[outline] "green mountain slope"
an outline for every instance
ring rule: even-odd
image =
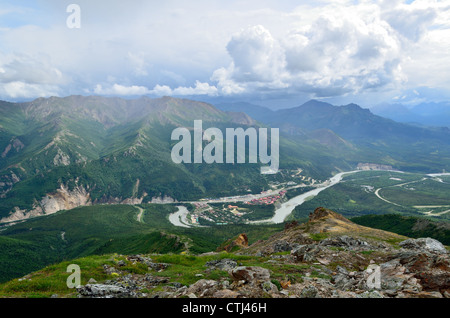
[[[445,245],[431,239],[413,240],[401,235],[356,224],[337,213],[324,208],[316,208],[305,223],[288,223],[284,228],[262,230],[239,235],[235,239],[223,240],[224,245],[231,242],[232,251],[200,254],[194,252],[161,254],[150,250],[133,249],[131,244],[127,245],[132,254],[123,254],[124,249],[117,246],[106,254],[94,254],[58,262],[15,279],[0,284],[0,297],[20,297],[95,298],[100,297],[125,298],[193,298],[253,298],[427,298],[445,298],[448,291],[449,260]],[[112,210],[99,212],[107,216],[104,221],[97,217],[83,229],[67,229],[67,245],[71,244],[76,237],[87,239],[93,226],[105,226],[105,237],[130,227],[133,222],[126,218],[114,219],[120,215]],[[161,248],[177,249],[183,241],[180,236],[157,233],[152,237],[145,234],[139,242],[158,241]],[[71,264],[79,265],[81,286],[72,289],[69,285],[71,272],[66,271]],[[378,287],[374,287],[369,276],[374,269],[380,271],[381,278]],[[228,228],[225,238],[235,237],[235,229]],[[150,207],[144,215],[164,213]],[[77,214],[85,208],[65,213],[64,217],[73,218],[70,214]],[[43,225],[42,234],[49,225],[36,220],[35,226]],[[20,236],[20,228],[16,227],[15,232],[7,235]],[[217,234],[209,236],[213,244],[217,242]],[[56,222],[59,226],[66,224],[60,217]],[[91,237],[100,238],[104,235],[97,233]],[[14,239],[1,237],[0,242]],[[51,216],[57,219],[62,214]],[[200,233],[205,229],[195,229]],[[152,220],[144,217],[145,222]]]
[[[29,103],[14,104],[2,102],[0,109],[2,113],[0,147],[2,154],[0,161],[0,218],[3,222],[19,220],[27,217],[47,214],[81,205],[103,203],[151,202],[153,198],[168,197],[178,200],[188,200],[214,196],[224,196],[246,193],[249,188],[253,193],[268,189],[268,180],[280,177],[261,176],[259,164],[245,165],[210,164],[174,164],[170,156],[172,148],[176,142],[171,140],[171,132],[178,127],[193,127],[194,120],[202,119],[204,128],[216,127],[225,132],[226,128],[237,128],[262,127],[244,113],[224,112],[207,103],[167,97],[157,99],[143,98],[131,100],[90,96],[70,96],[63,98],[40,98]],[[348,170],[354,165],[348,163],[349,153],[344,157],[335,149],[330,149],[315,138],[296,139],[285,135],[280,140],[280,169],[303,169],[306,175],[318,178],[329,177],[333,171]]]
[[[221,177],[230,192],[234,192],[237,184],[247,184],[247,176],[256,177],[259,184],[262,180],[256,173],[257,169],[244,170],[240,167],[229,168],[224,166],[206,167],[200,170],[172,163],[170,155],[173,143],[170,139],[172,130],[179,126],[192,127],[194,119],[201,119],[207,123],[225,126],[251,123],[246,115],[238,116],[225,113],[208,104],[171,98],[127,100],[91,97],[72,96],[65,98],[38,99],[30,103],[16,104],[6,103],[0,104],[2,113],[0,146],[2,153],[0,160],[0,217],[6,216],[16,208],[23,211],[35,210],[37,214],[45,213],[48,209],[41,201],[48,193],[56,195],[57,188],[66,187],[70,197],[73,189],[79,187],[86,196],[85,201],[98,202],[115,202],[138,196],[169,196],[181,199],[202,195],[209,191],[204,183],[203,176]],[[219,192],[215,182],[208,181],[212,184],[210,193]],[[228,176],[231,172],[236,172],[232,181]],[[75,207],[69,204],[68,208]]]
[[[413,217],[409,217],[398,215],[389,214],[385,215],[368,215],[352,218],[352,221],[361,225],[388,231],[413,238],[427,237],[431,237],[438,240],[446,245],[450,245],[450,223],[433,221],[423,218]]]
[[[172,147],[178,142],[171,140],[171,132],[178,127],[187,127],[192,130],[194,120],[202,119],[204,128],[217,127],[224,132],[226,128],[272,127],[281,129],[280,144],[280,170],[301,170],[304,176],[324,181],[335,173],[355,169],[359,163],[371,162],[391,165],[396,169],[431,171],[450,170],[450,133],[445,130],[431,130],[400,124],[374,115],[356,105],[338,107],[314,101],[290,110],[281,110],[264,115],[264,122],[258,122],[242,112],[224,112],[207,103],[167,97],[152,99],[146,97],[130,100],[92,96],[71,96],[63,98],[40,98],[28,103],[0,103],[0,222],[10,222],[85,205],[104,203],[146,203],[160,197],[179,201],[233,195],[268,190],[270,181],[287,182],[290,174],[260,175],[260,164],[174,164],[170,156]]]
[[[0,235],[0,244],[2,248],[0,264],[0,279],[3,281],[13,276],[21,275],[47,265],[67,259],[102,253],[109,250],[120,251],[132,253],[141,253],[146,251],[163,252],[179,252],[185,249],[181,242],[172,242],[172,248],[163,247],[165,243],[170,243],[171,239],[164,237],[149,224],[141,223],[136,220],[139,211],[136,207],[127,205],[112,205],[110,206],[103,206],[81,207],[70,211],[58,213],[31,220],[27,222],[10,227],[2,231]],[[165,215],[177,209],[171,206],[155,205],[148,208],[148,213],[160,216],[164,220]]]
[[[330,131],[355,147],[358,156],[352,156],[352,152],[345,151],[344,157],[350,162],[354,159],[359,160],[367,159],[367,162],[390,165],[399,170],[425,172],[448,170],[450,159],[450,129],[446,127],[425,128],[398,122],[375,115],[368,110],[362,108],[355,104],[336,106],[323,102],[312,100],[300,106],[276,111],[255,111],[255,105],[235,104],[241,106],[241,111],[251,113],[254,118],[274,127],[278,127],[286,133],[297,139],[304,139],[306,135],[315,130],[315,137],[321,140],[327,139]],[[226,106],[230,109],[239,109],[235,107]]]
[[[175,227],[168,221],[168,215],[178,209],[174,205],[151,204],[136,205],[100,205],[76,208],[68,211],[62,211],[54,214],[32,219],[22,223],[3,228],[0,235],[0,282],[19,277],[48,265],[85,256],[112,253],[134,254],[139,253],[180,253],[184,251],[195,253],[209,252],[213,250],[231,235],[246,232],[251,233],[254,239],[266,237],[275,231],[279,231],[282,226],[278,225],[255,227],[244,225],[240,225],[206,228],[185,228]],[[141,210],[142,214],[141,220],[137,220]]]

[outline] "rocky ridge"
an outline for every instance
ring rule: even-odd
[[[138,297],[179,298],[183,297],[196,298],[258,298],[262,297],[287,298],[450,298],[450,262],[448,250],[439,242],[430,238],[410,239],[391,233],[362,227],[351,222],[335,212],[319,207],[310,216],[309,222],[300,225],[292,223],[286,225],[285,230],[264,241],[259,241],[247,247],[243,247],[231,257],[223,258],[218,251],[195,257],[202,258],[218,256],[215,260],[205,261],[202,274],[196,274],[198,280],[191,284],[183,285],[165,274],[173,265],[169,263],[154,263],[151,256],[135,255],[116,262],[114,266],[104,266],[104,270],[117,276],[103,283],[91,282],[77,288],[78,297]],[[148,273],[138,275],[122,270],[129,262],[142,264],[148,267]],[[258,259],[258,264],[242,261],[245,255],[254,261]],[[213,279],[207,275],[215,271],[221,275]]]

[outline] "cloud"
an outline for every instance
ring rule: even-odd
[[[94,93],[100,95],[113,95],[128,96],[145,95],[150,93],[150,91],[146,88],[147,87],[131,85],[133,86],[124,86],[119,84],[115,84],[108,88],[104,88],[101,84],[97,84],[94,90]]]
[[[227,68],[220,68],[213,73],[211,80],[216,82],[221,92],[227,95],[231,94],[248,93],[261,89],[274,90],[290,89],[324,96],[357,92],[364,88],[382,87],[392,81],[401,80],[402,76],[397,74],[400,61],[398,43],[396,39],[390,37],[386,29],[362,23],[362,27],[349,20],[337,23],[328,18],[319,18],[308,30],[300,31],[291,31],[285,38],[275,39],[268,30],[260,25],[244,30],[232,38],[227,47],[233,60]]]
[[[420,5],[414,3],[410,5],[399,4],[396,8],[382,13],[382,16],[397,33],[406,40],[416,42],[422,38],[426,33],[428,28],[437,17],[437,11],[435,7],[420,7]]]
[[[260,81],[269,83],[277,80],[284,68],[284,52],[277,42],[266,28],[261,25],[258,25],[245,29],[234,35],[228,44],[227,49],[233,61],[233,79],[239,82],[249,82]]]
[[[210,79],[216,83],[220,92],[225,95],[238,94],[252,94],[264,89],[268,91],[284,91],[288,93],[304,93],[314,97],[330,97],[351,94],[355,95],[370,91],[387,91],[401,88],[408,82],[408,77],[401,67],[407,60],[415,44],[419,43],[429,31],[428,29],[437,17],[437,11],[435,7],[406,5],[401,3],[390,4],[390,9],[368,2],[355,5],[347,4],[343,7],[334,3],[321,7],[316,13],[315,9],[301,7],[313,13],[307,19],[308,23],[292,23],[285,33],[275,36],[266,28],[261,25],[252,26],[233,35],[227,46],[227,50],[232,60],[228,67],[217,68]],[[304,18],[306,13],[302,11],[298,18]]]
[[[152,92],[152,94],[159,96],[169,96],[173,94],[173,92],[171,88],[169,86],[165,85],[159,85],[159,84],[155,86],[151,92]]]
[[[0,83],[24,82],[30,84],[60,84],[64,82],[63,74],[59,69],[51,65],[49,57],[44,55],[39,55],[35,57],[27,54],[2,54],[0,51]]]
[[[61,92],[60,85],[67,83],[67,80],[61,71],[52,65],[48,56],[44,55],[39,55],[35,57],[27,54],[5,54],[0,51],[0,96],[7,96],[11,98],[27,98],[56,96]]]
[[[278,89],[287,87],[284,82],[285,72],[285,52],[276,39],[271,34],[268,30],[261,25],[256,25],[243,30],[233,35],[227,46],[227,50],[232,59],[231,64],[226,68],[219,68],[212,75],[211,80],[217,82],[220,92],[225,95],[239,94],[261,88],[270,89]]]
[[[401,0],[327,1],[262,1],[228,2],[200,0],[188,4],[179,0],[171,0],[157,3],[153,1],[94,1],[80,0],[82,26],[79,30],[68,29],[65,23],[67,17],[66,4],[56,4],[46,0],[31,4],[19,4],[1,9],[0,40],[0,99],[37,95],[90,93],[121,96],[138,94],[187,96],[191,95],[257,97],[283,96],[330,97],[371,94],[371,98],[391,91],[399,91],[419,86],[445,87],[450,71],[450,6],[443,1],[425,0],[405,1]],[[398,92],[391,96],[402,95]]]
[[[211,77],[212,82],[217,82],[218,91],[223,95],[227,96],[228,95],[236,95],[244,93],[247,91],[246,86],[248,86],[244,83],[241,84],[233,80],[232,75],[234,72],[234,64],[232,64],[227,68],[220,68],[214,71],[213,75]]]
[[[180,86],[172,90],[168,85],[157,85],[150,91],[147,93],[159,96],[189,96],[200,95],[217,96],[218,92],[217,88],[214,86],[212,86],[208,83],[203,83],[199,81],[196,81],[195,86],[191,87]]]
[[[172,91],[172,95],[203,95],[216,96],[218,91],[216,87],[211,85],[208,83],[203,83],[197,80],[194,87],[179,87],[175,89]]]
[[[142,86],[138,86],[134,85],[130,86],[121,85],[116,83],[111,86],[107,87],[103,87],[101,84],[97,84],[93,92],[99,95],[108,95],[131,96],[146,95],[169,96],[185,96],[202,95],[217,96],[217,88],[207,83],[196,81],[195,86],[193,87],[188,87],[180,86],[172,90],[168,85],[157,85],[151,90],[146,87]]]
[[[128,52],[127,56],[129,63],[130,63],[133,70],[133,73],[137,75],[138,76],[147,76],[148,74],[148,68],[149,66],[144,52],[132,53],[134,52]]]
[[[60,90],[57,86],[44,84],[33,84],[27,83],[20,81],[13,81],[0,85],[0,96],[8,96],[12,98],[23,98],[27,99],[39,97],[43,97],[58,96],[60,91]]]

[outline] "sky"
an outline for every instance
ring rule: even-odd
[[[10,101],[31,100],[40,97],[79,95],[117,96],[131,98],[143,95],[181,97],[209,101],[244,101],[273,108],[298,106],[311,98],[337,104],[357,103],[366,108],[382,102],[410,105],[450,100],[450,0],[372,0],[298,1],[284,0],[190,0],[147,1],[87,0],[50,0],[44,1],[0,0],[0,99]]]

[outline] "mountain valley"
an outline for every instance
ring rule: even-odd
[[[449,251],[438,241],[431,239],[408,239],[403,236],[358,225],[328,209],[317,208],[305,223],[286,223],[285,227],[262,239],[254,240],[254,233],[240,234],[211,252],[194,255],[189,254],[185,248],[190,244],[182,244],[178,237],[165,234],[159,244],[183,249],[181,254],[153,253],[149,252],[138,254],[104,253],[100,255],[83,257],[50,266],[0,285],[0,295],[70,298],[74,297],[89,298],[261,298],[441,298],[450,296]],[[81,268],[81,284],[71,289],[66,286],[67,277],[66,269],[72,262]],[[163,243],[172,238],[172,242]]]
[[[40,284],[41,269],[49,265],[51,271],[72,262],[84,263],[98,280],[112,278],[112,273],[119,273],[114,286],[130,272],[117,269],[111,272],[102,272],[98,265],[116,266],[119,259],[132,273],[149,274],[140,260],[129,262],[136,254],[163,262],[165,258],[189,263],[197,269],[198,263],[232,257],[251,267],[273,259],[283,268],[296,267],[294,271],[270,269],[273,281],[261,290],[231,281],[233,288],[214,288],[221,296],[240,295],[283,297],[287,295],[304,296],[301,291],[312,289],[309,278],[314,277],[330,281],[332,285],[314,285],[316,295],[323,297],[359,297],[358,295],[392,297],[438,296],[447,297],[449,287],[441,281],[438,289],[415,285],[409,277],[404,279],[415,286],[414,293],[406,287],[373,294],[368,288],[332,292],[336,267],[317,270],[303,264],[295,264],[292,251],[303,245],[319,244],[334,231],[329,226],[312,230],[309,214],[321,205],[337,212],[326,212],[328,222],[345,222],[335,232],[341,236],[365,232],[358,239],[373,238],[395,244],[413,237],[417,239],[425,235],[448,245],[448,175],[439,173],[450,170],[450,130],[444,127],[419,127],[380,117],[354,104],[337,106],[313,100],[298,107],[274,111],[250,104],[217,105],[173,97],[126,99],[91,96],[46,97],[23,103],[0,102],[0,283],[0,294],[6,295],[20,289],[19,296],[26,297],[35,292],[46,297],[56,294],[76,296],[72,291],[62,291],[58,275],[57,287],[24,287],[24,275]],[[174,129],[185,126],[192,132],[194,120],[202,120],[204,128],[280,128],[280,166],[277,174],[260,174],[261,164],[202,164],[173,163],[170,150],[176,143],[170,136]],[[281,205],[298,196],[325,187],[319,194],[308,197],[279,224],[269,222]],[[243,232],[250,240],[244,256],[233,249],[222,255],[216,249]],[[299,223],[308,240],[298,242],[279,233],[291,223]],[[371,261],[367,258],[354,269],[355,258],[343,266],[353,270],[360,284]],[[179,205],[187,208],[183,227],[175,224],[171,220]],[[358,170],[331,187],[327,186],[334,175]],[[362,256],[377,255],[385,248],[392,254],[392,247],[360,251]],[[267,250],[267,246],[290,246],[287,250]],[[211,278],[218,273],[204,272],[198,268],[198,274]],[[373,227],[364,230],[348,218]],[[188,279],[182,283],[188,287],[198,280]],[[328,253],[322,247],[310,246],[313,250]],[[184,290],[170,296],[187,296]],[[289,284],[297,286],[298,291],[289,291]],[[78,294],[92,296],[90,291],[84,290]],[[214,256],[198,256],[212,251]],[[386,234],[382,228],[396,233]],[[333,246],[339,251],[342,246]]]

